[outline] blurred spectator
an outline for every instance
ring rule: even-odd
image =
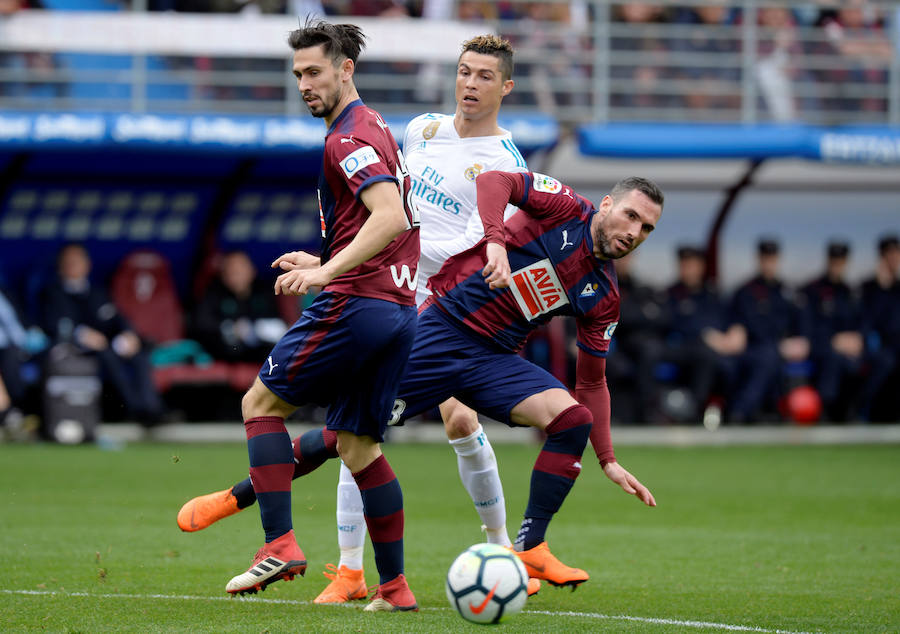
[[[864,0],[848,0],[832,15],[826,16],[821,23],[833,51],[844,57],[848,64],[826,71],[829,81],[843,85],[845,92],[836,105],[841,110],[860,110],[870,112],[886,112],[886,98],[865,93],[867,88],[858,84],[879,85],[886,88],[888,68],[892,55],[892,48],[889,39],[884,32],[882,20],[878,8]]]
[[[788,7],[766,6],[758,8],[759,40],[758,38],[756,75],[766,107],[774,120],[784,122],[797,120],[797,113],[793,85],[799,78],[808,79],[798,66],[797,58],[803,54],[803,47],[798,38],[793,15]]]
[[[0,71],[20,72],[29,81],[0,81],[0,96],[13,97],[60,97],[66,89],[62,83],[52,81],[49,76],[54,72],[56,65],[54,55],[40,52],[8,52],[0,50]],[[24,9],[44,9],[41,0],[0,0],[0,19]],[[43,77],[46,81],[37,81]]]
[[[669,22],[669,15],[660,5],[642,2],[631,2],[613,6],[612,17],[613,22],[610,43],[611,54],[610,75],[614,81],[611,87],[610,101],[613,106],[648,108],[671,107],[676,104],[676,97],[661,90],[660,83],[673,77],[668,68],[672,42],[667,38],[661,37],[650,25]]]
[[[612,397],[612,416],[615,421],[621,423],[642,423],[653,422],[654,407],[652,402],[656,353],[660,349],[666,321],[664,309],[664,299],[657,290],[638,281],[631,272],[633,253],[615,261],[620,299],[620,316],[607,361],[607,377]]]
[[[727,419],[731,422],[740,424],[758,419],[762,412],[774,411],[774,404],[781,391],[783,362],[787,362],[800,369],[809,356],[809,341],[802,333],[802,324],[798,310],[791,300],[788,290],[779,278],[779,244],[772,239],[762,239],[758,244],[758,273],[736,291],[731,304],[731,322],[746,333],[746,349],[740,359],[737,375],[741,378],[729,399]]]
[[[23,412],[27,411],[26,399],[29,383],[25,374],[26,364],[35,352],[39,352],[45,346],[45,336],[36,328],[27,329],[21,317],[21,312],[14,297],[0,289],[0,426],[15,427],[17,422],[21,421]]]
[[[875,418],[885,419],[900,416],[900,399],[895,390],[885,390],[886,412],[875,412],[876,399],[890,377],[895,376],[900,365],[900,236],[886,235],[878,241],[878,259],[874,277],[865,281],[862,286],[862,321],[866,347],[865,382],[860,397],[859,416],[864,420]]]
[[[492,2],[477,1],[469,0],[460,0],[456,6],[456,18],[463,21],[472,22],[484,22],[496,20],[499,17],[496,4]],[[426,12],[428,9],[429,5],[444,4],[448,4],[443,0],[433,1],[426,0],[423,12],[423,17],[429,17]]]
[[[533,96],[533,104],[546,113],[556,113],[560,107],[588,104],[584,86],[589,77],[588,54],[589,47],[585,40],[586,19],[576,23],[572,19],[573,8],[578,9],[582,3],[530,2],[514,5],[515,9],[523,13],[516,21],[516,33],[503,34],[512,41],[516,49],[523,52],[517,65],[520,77],[528,77],[530,91],[518,91],[513,94],[515,104],[529,93]],[[540,57],[533,55],[540,50]]]
[[[686,92],[685,105],[690,108],[701,110],[736,110],[740,105],[740,83],[741,76],[740,63],[735,57],[740,53],[740,33],[736,31],[731,36],[720,28],[734,25],[738,22],[739,12],[722,3],[679,9],[674,22],[702,27],[691,30],[687,36],[674,39],[674,51],[689,55],[697,61],[695,66],[685,65],[679,69],[680,78],[692,83],[692,89]],[[729,56],[733,61],[726,61]]]
[[[678,265],[678,281],[667,289],[665,311],[668,321],[664,347],[660,351],[658,361],[674,366],[678,372],[678,382],[689,387],[688,396],[682,397],[682,406],[668,409],[664,400],[662,409],[677,422],[696,422],[700,420],[716,384],[727,382],[728,359],[743,351],[743,340],[726,334],[726,308],[712,283],[706,280],[706,256],[704,250],[694,246],[684,245],[677,249]]]
[[[4,418],[8,410],[14,406],[20,406],[24,400],[25,390],[25,383],[20,373],[20,367],[25,355],[26,331],[19,317],[19,313],[0,288],[0,421]]]
[[[346,15],[359,16],[384,17],[409,17],[413,15],[413,2],[406,0],[349,0],[345,9]]]
[[[164,415],[164,406],[153,384],[148,356],[139,337],[117,310],[106,290],[92,283],[90,279],[91,261],[89,254],[81,245],[69,244],[60,251],[57,258],[57,279],[44,289],[43,302],[45,330],[54,342],[69,342],[85,353],[93,355],[98,359],[103,379],[112,385],[124,403],[127,415],[143,423],[158,423]]]
[[[196,307],[192,334],[214,358],[227,361],[263,362],[274,344],[287,329],[280,317],[274,293],[271,285],[257,277],[257,271],[245,252],[235,251],[222,256],[218,279],[213,280]]]
[[[827,244],[827,256],[825,273],[802,288],[798,301],[805,312],[805,318],[811,351],[810,357],[814,364],[814,383],[822,401],[826,419],[833,421],[846,421],[849,414],[850,389],[859,373],[863,351],[863,340],[860,328],[860,318],[858,302],[845,278],[850,246],[844,241],[835,241]]]

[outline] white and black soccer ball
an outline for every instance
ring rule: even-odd
[[[476,623],[496,623],[520,612],[526,602],[528,577],[524,564],[513,552],[499,545],[483,543],[474,545],[458,556],[449,569],[446,580],[446,594],[451,605],[463,618]]]

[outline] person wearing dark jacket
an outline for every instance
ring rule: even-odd
[[[104,382],[112,385],[124,403],[125,409],[124,415],[145,423],[158,423],[165,413],[165,407],[153,383],[149,359],[140,339],[117,309],[105,289],[90,281],[91,259],[85,248],[77,244],[68,244],[60,251],[57,258],[57,278],[43,290],[43,324],[46,332],[54,343],[70,343],[85,354],[97,357]]]
[[[893,391],[884,389],[897,374],[897,368],[900,363],[900,237],[893,234],[882,236],[878,242],[878,257],[875,275],[863,283],[861,288],[862,326],[865,343],[864,384],[860,395],[858,414],[863,421],[873,418],[890,420],[900,415],[900,397]],[[883,401],[883,407],[877,409],[875,401]]]
[[[827,247],[826,269],[823,275],[805,285],[801,290],[799,302],[805,314],[805,325],[810,341],[811,359],[814,364],[814,378],[815,386],[821,397],[827,418],[833,421],[845,421],[849,413],[849,392],[844,388],[853,383],[860,370],[864,348],[860,325],[859,303],[855,294],[845,280],[845,274],[849,253],[849,245],[842,241],[831,241]]]
[[[783,363],[801,363],[807,361],[809,354],[809,339],[805,336],[800,312],[792,300],[791,293],[779,278],[779,244],[772,239],[762,239],[758,244],[758,273],[735,292],[731,305],[731,323],[745,332],[746,348],[741,358],[739,374],[742,378],[728,404],[728,421],[735,423],[754,421],[767,406],[772,406],[780,394]]]
[[[262,363],[275,343],[286,330],[286,326],[279,316],[278,308],[272,286],[257,277],[257,271],[247,255],[239,250],[223,255],[218,278],[213,280],[200,300],[194,312],[193,335],[213,357],[220,360]]]

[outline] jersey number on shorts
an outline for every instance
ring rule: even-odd
[[[395,425],[399,423],[402,415],[406,408],[406,403],[404,400],[397,398],[394,402],[389,420],[388,421],[388,425]]]

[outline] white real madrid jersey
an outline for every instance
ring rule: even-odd
[[[501,135],[461,138],[455,129],[453,115],[428,113],[418,116],[408,124],[404,138],[403,151],[412,182],[412,194],[421,214],[420,234],[421,254],[418,267],[417,301],[420,305],[429,294],[426,285],[429,277],[438,271],[446,259],[470,247],[483,237],[483,229],[476,205],[475,177],[480,173],[495,170],[514,172],[528,170],[525,161],[505,129]],[[510,205],[506,212],[507,217],[517,210]]]

